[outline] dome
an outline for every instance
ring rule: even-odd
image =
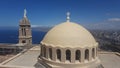
[[[80,48],[89,47],[96,46],[97,44],[97,43],[94,38],[89,31],[80,25],[72,22],[66,22],[62,23],[54,27],[49,31],[48,32],[45,36],[41,42],[41,44],[43,44],[55,47],[68,47],[73,48],[82,47]]]
[[[49,31],[48,32],[45,36],[41,42],[41,53],[39,57],[39,60],[41,64],[44,64],[45,63],[46,68],[81,68],[79,67],[84,68],[99,68],[100,66],[101,65],[99,60],[97,56],[98,56],[97,53],[98,53],[97,50],[98,44],[95,40],[94,38],[89,31],[80,25],[76,23],[70,22],[70,14],[68,11],[67,16],[67,21],[55,26],[56,27],[54,27]]]

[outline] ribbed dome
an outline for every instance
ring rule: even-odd
[[[87,47],[96,46],[97,44],[97,43],[91,34],[91,33],[86,30],[86,29],[79,25],[75,23],[69,22],[66,22],[62,23],[52,28],[45,36],[41,43],[42,44],[43,44],[55,47],[69,47],[73,48],[78,47],[82,47],[80,48]]]

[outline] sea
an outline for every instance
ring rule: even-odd
[[[10,44],[14,44],[18,43],[18,39],[19,41],[18,37],[19,33],[17,29],[16,30],[14,29],[0,29],[0,44],[3,43],[7,44],[6,43]],[[35,44],[39,44],[40,43],[47,32],[40,31],[36,30],[32,30],[32,43]]]

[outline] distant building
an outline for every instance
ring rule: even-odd
[[[19,44],[23,44],[32,45],[32,39],[31,30],[31,26],[29,21],[26,15],[26,10],[24,10],[24,16],[22,20],[20,21],[19,28]]]

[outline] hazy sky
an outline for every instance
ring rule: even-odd
[[[33,25],[50,26],[58,24],[66,21],[66,12],[68,12],[68,10],[71,14],[71,20],[72,22],[76,22],[80,24],[86,25],[87,24],[93,24],[100,23],[106,21],[120,21],[120,0],[0,0],[0,26],[18,26],[19,22],[23,17],[23,11],[25,7],[27,10],[27,16],[31,23]]]

